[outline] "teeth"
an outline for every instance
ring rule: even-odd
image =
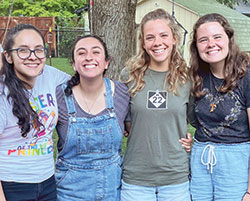
[[[214,51],[209,51],[208,54],[213,54],[218,52],[220,50],[212,50]]]
[[[27,66],[34,67],[38,66],[38,64],[26,64]]]
[[[95,68],[96,65],[85,65],[85,67],[89,69],[94,68]]]
[[[152,52],[156,53],[160,53],[164,51],[164,49],[159,49],[161,50],[155,50]]]

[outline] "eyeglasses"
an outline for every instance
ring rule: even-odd
[[[38,59],[42,59],[46,57],[46,50],[43,48],[39,48],[32,50],[28,48],[17,48],[15,49],[11,49],[8,51],[15,51],[17,52],[17,56],[21,59],[24,59],[22,60],[29,58],[33,52],[34,54]]]

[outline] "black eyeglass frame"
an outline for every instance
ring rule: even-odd
[[[8,51],[15,51],[17,52],[17,56],[21,59],[23,60],[28,59],[31,55],[33,52],[34,54],[38,59],[42,59],[46,58],[47,52],[45,48],[37,48],[33,50],[32,50],[28,48],[17,48],[13,49],[9,49]],[[25,58],[21,57],[20,58],[19,51],[21,49],[29,50],[29,55],[26,57]],[[36,51],[38,50],[42,50],[43,49],[44,51],[44,57],[39,57],[36,55]]]

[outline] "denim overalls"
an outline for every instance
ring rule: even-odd
[[[73,96],[65,97],[67,107],[69,115],[69,123],[68,132],[64,147],[57,157],[56,168],[57,193],[59,201],[98,201],[102,200],[109,201],[120,201],[121,171],[122,153],[121,148],[122,136],[123,134],[120,127],[115,113],[110,80],[105,78],[106,91],[105,95],[107,112],[103,115],[90,118],[76,117],[76,113]],[[64,84],[63,89],[66,87]]]

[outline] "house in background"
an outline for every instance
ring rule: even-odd
[[[239,5],[237,5],[234,7],[236,11],[237,11],[249,17],[250,17],[250,1],[246,4],[245,4],[240,0],[238,0]]]
[[[184,28],[187,32],[184,48],[184,57],[186,61],[189,61],[189,47],[192,29],[193,29],[193,26],[199,17],[209,13],[218,13],[226,17],[235,31],[235,35],[236,41],[242,51],[250,52],[250,18],[226,6],[219,3],[215,0],[174,0],[176,1],[168,0],[138,0],[136,11],[136,23],[139,24],[143,16],[147,13],[158,8],[162,8],[171,14],[174,13],[175,17],[179,23],[183,28],[183,35],[184,37]]]

